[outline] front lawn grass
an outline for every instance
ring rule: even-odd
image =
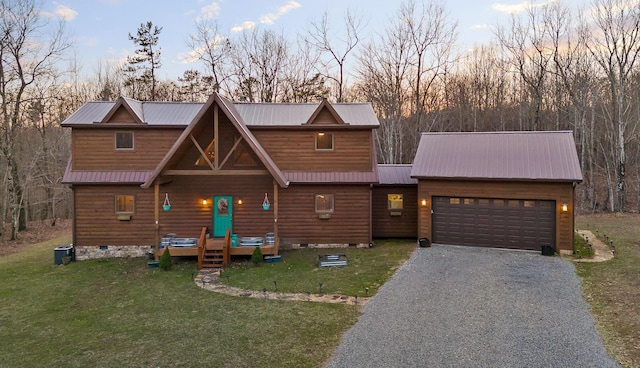
[[[235,263],[223,271],[221,279],[224,284],[245,289],[274,291],[277,287],[278,292],[305,293],[310,292],[315,294],[322,293],[347,295],[370,296],[375,294],[379,288],[411,254],[416,248],[416,242],[403,240],[378,240],[374,247],[366,249],[345,248],[337,249],[308,249],[280,250],[281,262],[275,263],[265,263],[255,266],[248,261]],[[328,254],[347,254],[348,266],[326,267],[318,267],[318,256]]]
[[[600,214],[577,217],[576,222],[577,228],[590,230],[604,241],[606,235],[614,242],[616,253],[614,259],[606,262],[598,263],[576,263],[576,268],[579,274],[583,279],[583,289],[586,297],[590,304],[597,321],[598,328],[605,341],[609,353],[625,367],[640,367],[640,214]]]
[[[69,238],[61,238],[0,258],[0,366],[15,367],[318,367],[323,365],[339,342],[343,333],[356,322],[359,314],[357,307],[347,305],[254,299],[227,296],[204,290],[195,285],[191,278],[196,272],[194,263],[179,263],[169,272],[148,268],[145,259],[118,259],[77,262],[66,266],[53,266],[53,247],[71,242]],[[359,279],[364,286],[382,282],[382,277],[369,282]],[[344,290],[354,293],[355,287],[345,285]],[[388,275],[390,270],[379,270],[379,275]],[[354,266],[360,261],[353,255]]]

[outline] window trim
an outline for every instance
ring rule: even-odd
[[[333,132],[328,132],[322,131],[320,132],[316,132],[314,138],[315,136],[315,150],[318,151],[323,151],[325,152],[334,151],[335,145],[335,137]],[[331,137],[331,147],[329,148],[318,148],[318,137],[322,136],[326,135]]]
[[[120,215],[130,215],[135,213],[135,195],[129,194],[116,194],[114,197],[114,208],[115,214]],[[125,208],[125,211],[119,211],[119,206],[118,199],[122,197],[130,197],[131,199],[132,206],[131,211],[127,211]]]
[[[133,151],[135,148],[135,139],[134,132],[132,131],[116,131],[114,135],[114,147],[116,151]],[[118,135],[120,134],[130,134],[131,138],[131,147],[118,147]]]
[[[335,198],[334,194],[327,194],[321,193],[319,194],[315,194],[314,197],[314,205],[315,213],[320,214],[331,214],[335,212]],[[330,205],[331,203],[331,209],[327,210],[319,210],[318,207],[318,198],[322,196],[326,196],[330,198],[331,198]]]

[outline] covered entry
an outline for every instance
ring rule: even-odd
[[[439,196],[433,198],[433,242],[437,243],[519,249],[540,250],[542,245],[547,245],[555,247],[555,201],[542,200],[482,198],[452,197]]]

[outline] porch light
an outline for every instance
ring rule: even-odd
[[[426,206],[428,202],[426,198],[425,200],[424,197],[421,201],[421,205],[424,206]]]
[[[567,212],[568,210],[568,204],[567,202],[563,202],[562,204],[562,208],[561,206],[563,212]]]
[[[243,200],[242,199],[238,199],[237,202],[238,205],[242,205],[243,204]]]
[[[322,136],[321,137],[325,135],[325,133],[323,132],[318,132],[318,136]]]
[[[207,199],[203,199],[202,201],[202,205],[205,206],[209,203],[208,202]]]

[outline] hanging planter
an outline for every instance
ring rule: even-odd
[[[263,210],[269,210],[270,206],[270,202],[269,202],[267,193],[265,193],[265,197],[262,206],[263,206]]]
[[[163,206],[163,210],[165,211],[169,211],[171,207],[171,205],[168,197],[168,193],[165,193],[165,198]]]

